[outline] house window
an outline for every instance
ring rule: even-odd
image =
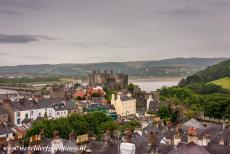
[[[20,119],[17,119],[17,125],[21,124],[20,123]]]
[[[57,112],[57,116],[58,115],[61,113]]]
[[[16,116],[17,114],[17,117],[20,117],[20,112],[17,112]]]
[[[28,113],[26,113],[25,116],[26,119],[28,119]]]
[[[39,112],[39,117],[41,117],[41,112]]]

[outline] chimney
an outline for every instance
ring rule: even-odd
[[[178,133],[174,135],[174,138],[173,143],[175,146],[179,144],[181,141],[181,137],[179,133]]]
[[[59,136],[59,132],[57,131],[55,131],[54,134],[53,140],[51,142],[51,147],[52,149],[51,154],[55,154],[56,152],[57,151],[61,149],[63,149],[64,144],[63,146],[63,141],[61,140]]]
[[[224,139],[223,135],[220,135],[219,133],[219,145],[225,145],[224,140]]]
[[[125,139],[127,143],[131,143],[132,136],[132,132],[131,129],[125,129],[124,133],[125,135]]]
[[[150,146],[148,150],[148,153],[157,153],[157,132],[150,131],[148,135],[148,139],[149,145]]]
[[[121,93],[118,93],[117,95],[117,99],[115,100],[121,100]]]
[[[188,129],[188,143],[193,142],[196,144],[198,144],[198,142],[197,129],[192,127],[191,127],[189,128]]]
[[[38,97],[34,96],[32,98],[33,103],[36,104],[37,104],[38,100]]]
[[[69,140],[71,141],[75,141],[76,139],[76,132],[75,134],[73,130],[69,135]]]
[[[229,122],[228,120],[224,120],[223,123],[223,129],[225,129]]]
[[[22,105],[24,105],[25,101],[25,98],[21,98],[23,99],[19,99],[19,103]]]
[[[204,134],[206,135],[202,136],[202,142],[201,146],[207,146],[210,141],[210,136],[208,134]]]
[[[115,94],[112,94],[111,100],[111,104],[113,104],[114,106],[115,102]]]
[[[39,135],[40,135],[41,140],[43,140],[45,137],[45,132],[43,127],[40,131]]]
[[[109,141],[111,140],[110,131],[108,130],[107,129],[104,135],[104,139],[105,145],[108,145]]]

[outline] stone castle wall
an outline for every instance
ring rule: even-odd
[[[121,90],[122,89],[126,89],[128,84],[128,75],[121,73],[115,73],[112,71],[109,72],[109,73],[106,71],[102,72],[98,71],[93,71],[92,73],[88,75],[89,81],[89,85],[91,86],[95,86],[99,85],[104,86],[109,88]]]

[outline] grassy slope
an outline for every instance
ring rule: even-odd
[[[211,83],[222,86],[223,88],[228,89],[230,90],[230,77],[226,77],[216,80],[212,81]]]

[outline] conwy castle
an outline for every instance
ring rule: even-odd
[[[109,73],[106,71],[103,72],[97,71],[94,70],[91,75],[90,73],[88,76],[89,78],[89,85],[91,86],[95,86],[99,85],[105,87],[118,90],[127,89],[128,81],[128,75],[121,73],[115,73],[112,71],[109,72]]]

